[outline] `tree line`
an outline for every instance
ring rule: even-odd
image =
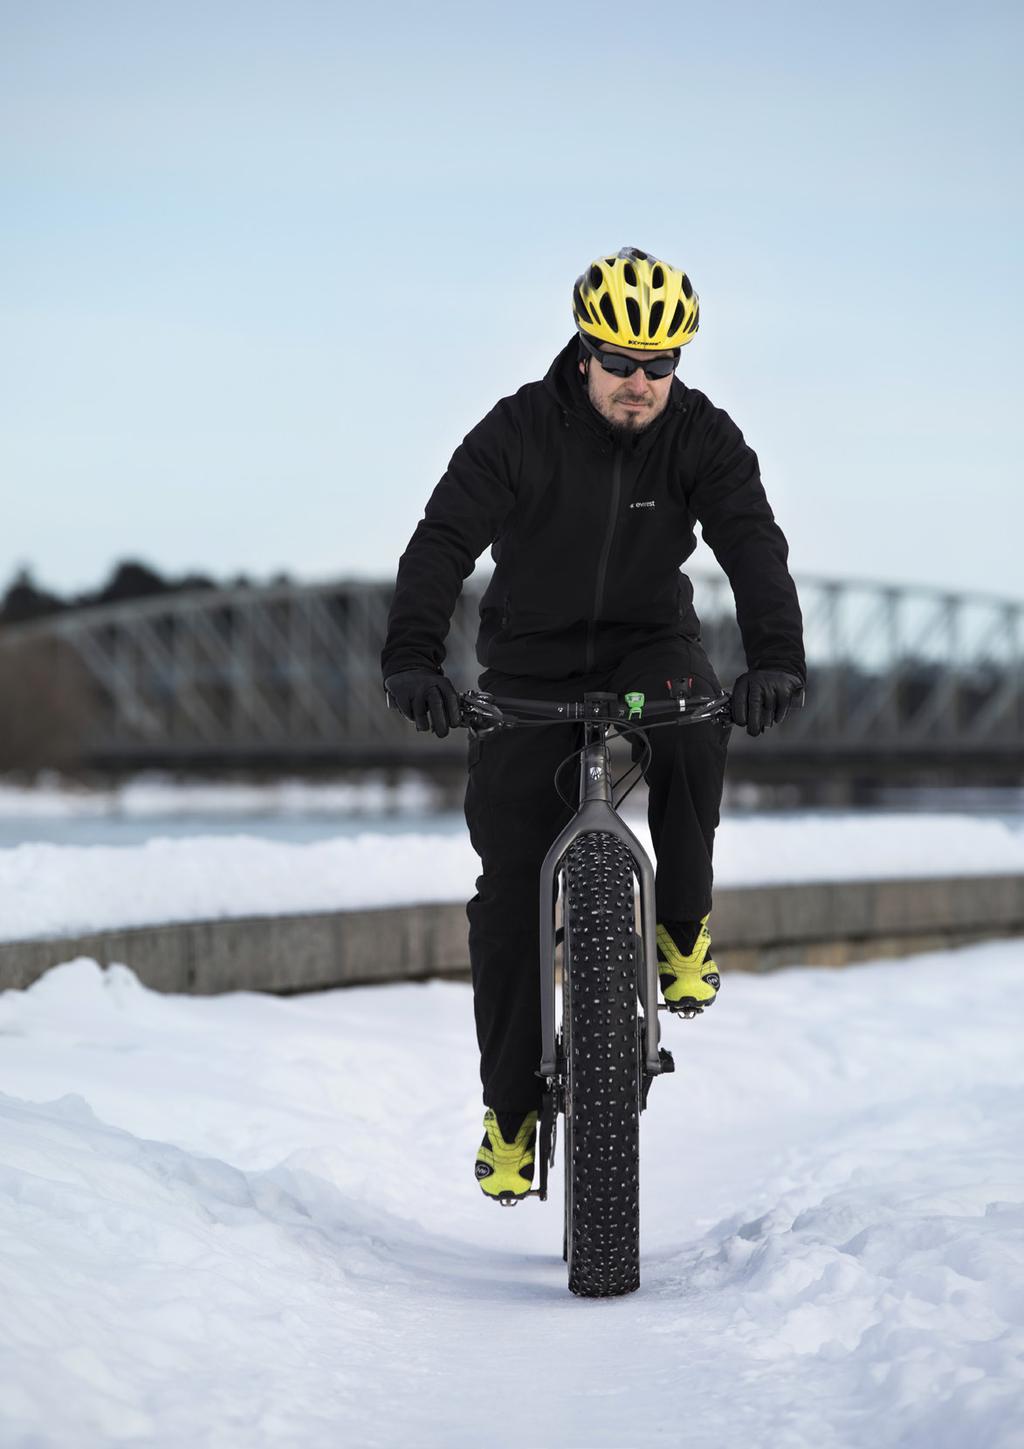
[[[20,567],[7,587],[0,602],[0,625],[15,625],[100,605],[169,594],[226,588],[246,588],[258,586],[246,575],[238,575],[226,581],[218,581],[204,574],[189,573],[177,578],[166,577],[145,562],[129,559],[115,563],[107,580],[95,589],[64,597],[38,585],[30,568]],[[291,583],[287,575],[279,574],[269,581],[275,586]]]

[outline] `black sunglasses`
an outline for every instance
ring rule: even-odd
[[[625,378],[632,376],[641,367],[647,380],[663,379],[671,375],[678,365],[680,354],[678,348],[669,356],[658,357],[641,362],[623,354],[605,352],[594,346],[581,331],[579,335],[585,348],[600,364],[604,371],[617,377]]]

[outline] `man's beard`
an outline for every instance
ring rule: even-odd
[[[653,420],[650,413],[642,415],[637,414],[635,418],[627,422],[613,421],[605,417],[610,436],[613,442],[620,446],[629,446],[650,424]]]
[[[611,439],[617,446],[630,447],[654,419],[655,413],[652,407],[641,413],[628,414],[624,421],[610,418],[602,410],[595,407],[604,421]]]

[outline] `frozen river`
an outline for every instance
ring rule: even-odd
[[[411,776],[391,782],[371,777],[358,783],[288,779],[267,782],[217,781],[179,781],[163,775],[142,775],[117,785],[84,787],[51,778],[29,787],[0,783],[0,850],[34,842],[74,846],[101,845],[137,845],[152,839],[245,834],[273,840],[302,843],[353,835],[371,828],[377,833],[400,834],[429,829],[431,833],[449,834],[464,827],[460,812],[438,808],[438,793],[425,779]]]
[[[117,786],[86,789],[51,779],[28,789],[0,783],[0,850],[38,842],[64,846],[133,846],[152,840],[243,835],[266,840],[302,844],[371,833],[377,836],[459,836],[466,830],[460,809],[443,808],[437,791],[424,778],[411,776],[392,782],[371,778],[358,782],[291,780],[258,783],[177,781],[169,776],[140,776]],[[855,811],[754,809],[742,792],[726,795],[725,819],[776,818],[784,822],[887,818],[897,814],[953,815],[1002,823],[1024,833],[1024,790],[928,790],[893,793],[883,804]],[[644,818],[643,786],[630,797],[625,813],[632,819]]]

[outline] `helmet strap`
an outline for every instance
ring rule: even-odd
[[[582,376],[585,382],[589,377],[589,371],[592,358],[579,335],[577,333],[578,351],[578,362],[583,364]]]

